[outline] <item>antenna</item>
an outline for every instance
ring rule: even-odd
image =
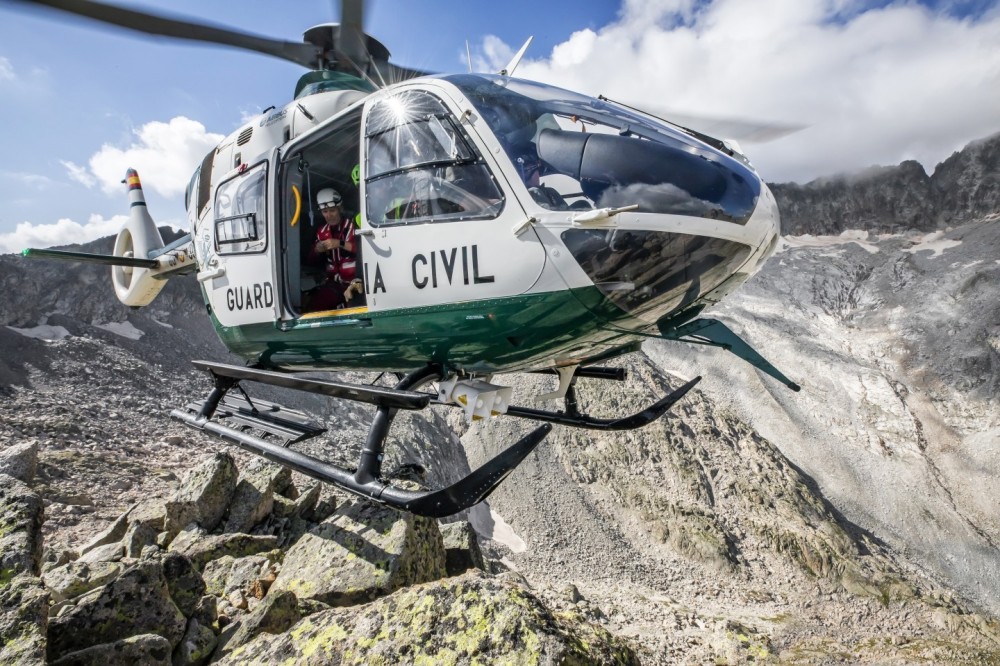
[[[473,68],[470,48],[468,39],[467,41],[466,39],[465,46],[466,44],[467,58],[468,71],[470,74],[473,72]]]
[[[534,37],[530,36],[524,44],[504,69],[501,70],[499,74],[502,76],[511,76],[528,48]]]

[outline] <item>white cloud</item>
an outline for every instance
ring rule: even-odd
[[[11,81],[16,79],[14,69],[10,62],[7,58],[0,56],[0,82],[5,81]]]
[[[0,178],[18,183],[19,185],[36,189],[42,189],[52,184],[51,179],[43,175],[26,172],[0,171]]]
[[[121,182],[128,168],[135,168],[140,174],[144,188],[151,189],[164,196],[176,196],[184,191],[194,171],[209,150],[213,148],[223,139],[223,135],[211,133],[200,123],[179,115],[166,123],[157,121],[147,123],[135,131],[136,141],[130,146],[122,148],[106,144],[88,160],[90,172],[105,192],[119,194],[122,190]]]
[[[746,146],[751,158],[767,180],[805,180],[820,175],[915,158],[929,170],[968,141],[1000,131],[1000,10],[991,10],[977,18],[958,18],[904,0],[871,10],[852,0],[762,0],[750,4],[742,0],[626,0],[618,20],[602,28],[577,32],[542,59],[522,61],[516,75],[595,95],[599,93],[651,110],[673,109],[676,113],[806,124],[808,129],[772,143]],[[492,37],[482,43],[480,60],[495,71],[513,49]]]
[[[0,253],[18,253],[26,247],[49,247],[55,245],[66,245],[86,242],[117,233],[128,219],[127,215],[116,215],[108,220],[97,214],[91,215],[84,225],[64,217],[53,224],[35,224],[24,222],[18,224],[14,232],[0,234]]]
[[[59,161],[66,169],[71,180],[78,182],[88,188],[93,188],[97,183],[96,178],[88,171],[86,167],[78,165],[70,161],[64,160]]]

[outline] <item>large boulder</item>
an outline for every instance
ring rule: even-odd
[[[476,533],[469,522],[464,520],[440,525],[446,556],[446,569],[449,576],[459,575],[472,568],[485,570],[485,564]]]
[[[59,602],[76,597],[105,584],[119,575],[125,569],[125,565],[117,562],[84,562],[76,561],[53,569],[43,574],[42,579],[49,591],[53,602]]]
[[[11,476],[0,474],[0,578],[10,578],[17,574],[24,573],[37,577],[40,572],[42,553],[42,534],[41,529],[44,518],[42,497],[35,493],[23,482]]]
[[[513,579],[491,578],[480,572],[470,572],[462,576],[408,588],[364,606],[333,609],[310,615],[279,636],[262,636],[230,653],[218,664],[271,663],[322,664],[470,663],[631,665],[640,663],[632,646],[574,614],[553,614],[533,595]]]
[[[248,532],[271,513],[275,494],[282,491],[291,483],[291,469],[263,460],[255,460],[248,468],[242,471],[231,501],[224,529],[227,532]]]
[[[174,652],[173,659],[174,666],[202,666],[208,663],[218,643],[218,638],[210,626],[202,623],[196,618],[191,618],[184,636]]]
[[[180,553],[188,557],[199,571],[203,570],[207,563],[225,556],[230,556],[237,558],[268,552],[278,547],[278,538],[271,535],[225,534],[204,536],[185,531],[171,544],[169,550]]]
[[[0,575],[0,664],[32,665],[45,663],[46,630],[49,604],[49,595],[39,579],[25,574],[9,577]]]
[[[94,550],[99,547],[117,543],[122,540],[129,528],[130,524],[129,518],[131,513],[139,506],[134,505],[121,515],[103,530],[93,537],[79,549],[79,554],[84,555]],[[159,528],[162,529],[162,522]]]
[[[154,633],[166,638],[172,649],[182,639],[188,622],[171,598],[162,563],[153,559],[140,561],[96,593],[88,595],[65,613],[48,621],[48,657],[54,660],[76,651],[142,634]]]
[[[164,529],[173,535],[185,527],[193,520],[209,532],[218,526],[230,504],[237,483],[238,471],[232,456],[227,453],[216,453],[194,468],[171,499],[166,505],[167,514]]]
[[[52,662],[50,666],[137,666],[171,666],[171,646],[168,640],[155,634],[142,634],[114,642],[94,646],[68,654]]]
[[[0,451],[0,474],[4,474],[28,484],[32,483],[37,469],[38,453],[38,445],[36,441],[32,441],[10,446]]]
[[[186,618],[192,616],[206,593],[206,583],[188,558],[177,553],[168,553],[162,557],[161,562],[170,597]]]
[[[445,575],[445,555],[441,534],[435,521],[364,501],[343,506],[332,516],[303,535],[286,553],[281,570],[271,588],[271,593],[290,591],[302,599],[312,599],[334,606],[352,605],[366,602],[405,586],[438,579]]]

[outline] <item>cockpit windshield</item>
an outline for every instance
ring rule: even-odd
[[[544,84],[498,76],[462,74],[445,77],[469,99],[506,151],[538,206],[552,210],[567,210],[638,205],[639,212],[691,215],[744,224],[752,214],[761,190],[758,176],[743,163],[670,126],[620,106]]]

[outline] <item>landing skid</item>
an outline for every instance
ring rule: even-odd
[[[565,396],[565,411],[555,412],[512,406],[507,409],[507,415],[544,422],[510,447],[462,479],[445,488],[428,491],[409,491],[391,485],[381,470],[385,440],[398,409],[419,410],[436,401],[435,395],[416,390],[425,385],[441,379],[444,373],[439,366],[429,366],[405,376],[392,388],[304,378],[289,374],[195,360],[195,366],[208,372],[213,377],[214,388],[206,399],[172,411],[170,416],[189,426],[218,437],[255,454],[356,495],[415,514],[437,518],[451,515],[485,500],[513,470],[529,455],[551,430],[551,424],[602,430],[623,430],[643,427],[663,415],[701,379],[695,378],[647,408],[631,416],[618,419],[598,419],[579,412],[573,387],[579,376],[611,380],[624,380],[624,372],[616,369],[580,368],[572,379]],[[355,470],[349,470],[287,447],[325,432],[303,413],[249,397],[242,388],[241,381],[252,381],[376,405],[377,409]],[[235,388],[242,396],[226,395]]]

